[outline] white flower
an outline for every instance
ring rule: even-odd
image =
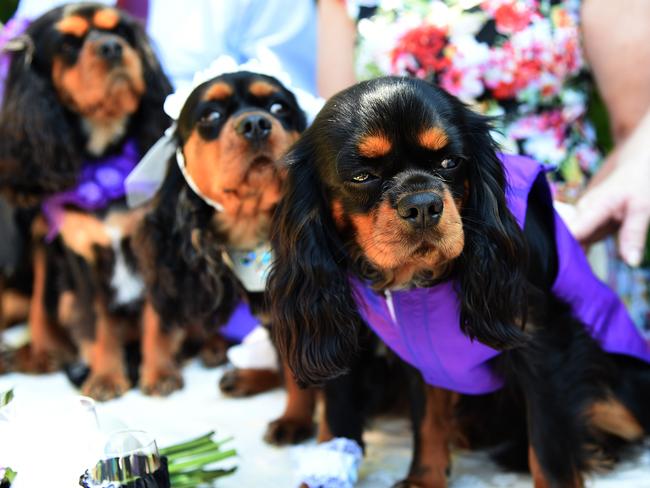
[[[489,18],[484,11],[470,12],[465,12],[455,9],[454,8],[449,27],[449,33],[450,37],[470,36],[475,37]]]
[[[566,149],[560,145],[554,131],[544,131],[536,134],[530,138],[525,140],[523,144],[525,152],[540,161],[548,163],[554,166],[558,166],[566,157]]]
[[[456,51],[455,55],[452,60],[455,67],[462,68],[480,67],[486,65],[490,58],[490,50],[486,43],[478,42],[473,35],[463,35],[451,38],[450,43]]]

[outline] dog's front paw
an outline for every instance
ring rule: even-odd
[[[31,345],[25,345],[16,351],[13,357],[15,363],[9,367],[20,372],[29,373],[49,373],[61,370],[65,365],[75,360],[75,356],[71,351],[64,347],[42,348],[36,348]]]
[[[264,438],[267,443],[280,446],[291,444],[296,444],[308,439],[313,436],[314,430],[314,425],[312,419],[299,419],[282,417],[269,423]]]
[[[83,395],[88,396],[99,401],[106,401],[120,396],[127,392],[131,386],[126,376],[122,373],[92,373],[82,386],[81,391]]]
[[[226,395],[234,397],[244,397],[249,396],[270,390],[281,385],[281,380],[279,372],[274,370],[260,369],[241,369],[235,368],[224,373],[219,383],[220,390]]]
[[[154,396],[167,396],[174,392],[182,388],[184,384],[181,372],[176,368],[167,368],[169,369],[150,371],[143,370],[141,375],[140,384],[140,389],[144,394]]]
[[[216,367],[225,364],[227,361],[227,350],[229,345],[224,339],[219,336],[214,335],[206,340],[200,352],[200,357],[203,363],[207,367]]]
[[[392,488],[422,488],[425,486],[423,485],[418,483],[418,482],[411,480],[406,479],[398,482],[392,485]]]
[[[391,488],[446,488],[447,484],[446,480],[439,480],[436,482],[430,482],[426,480],[417,478],[415,479],[408,478],[395,483]]]
[[[418,474],[411,473],[407,478],[394,484],[392,488],[447,488],[447,481],[451,470],[449,465],[447,468],[428,468],[426,467],[416,470]]]

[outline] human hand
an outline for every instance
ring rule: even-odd
[[[567,223],[577,239],[585,243],[593,242],[603,235],[603,231],[610,232],[618,227],[618,236],[619,252],[624,260],[631,266],[637,266],[641,263],[650,220],[650,144],[650,113],[633,133],[608,159],[605,165],[605,175],[582,196],[577,205],[577,211],[573,219]]]

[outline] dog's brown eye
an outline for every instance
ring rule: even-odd
[[[202,116],[199,121],[199,124],[204,125],[210,125],[214,124],[220,120],[222,116],[220,112],[216,111],[212,111]]]
[[[360,173],[352,177],[352,180],[356,182],[361,183],[367,181],[370,177],[371,176],[367,173]]]
[[[269,111],[271,114],[275,115],[279,115],[283,114],[287,111],[287,107],[283,104],[279,102],[275,102],[270,106]]]
[[[81,46],[81,40],[77,38],[74,38],[70,36],[66,36],[63,40],[61,47],[61,52],[66,56],[76,55],[79,50]]]
[[[447,158],[442,161],[440,165],[442,169],[450,169],[455,168],[459,164],[457,159],[453,158]]]

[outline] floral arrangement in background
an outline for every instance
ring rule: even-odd
[[[589,84],[584,74],[585,62],[581,51],[578,21],[579,1],[569,0],[552,5],[548,0],[381,0],[375,16],[359,21],[358,71],[361,79],[389,74],[413,76],[430,80],[485,114],[499,117],[502,122],[494,136],[506,151],[527,154],[557,170],[558,190],[562,199],[572,202],[602,157],[596,145],[594,130],[585,119]]]

